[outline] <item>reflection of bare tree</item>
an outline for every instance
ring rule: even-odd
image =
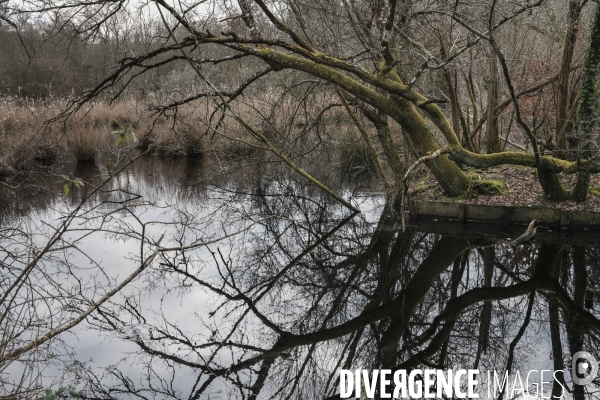
[[[30,217],[0,228],[0,324],[3,328],[0,337],[0,381],[3,393],[7,398],[32,397],[40,388],[43,366],[56,361],[59,355],[70,352],[60,335],[84,320],[111,298],[116,295],[151,264],[156,257],[163,235],[157,240],[148,236],[145,229],[146,224],[139,221],[141,230],[120,224],[112,214],[121,212],[135,214],[132,210],[139,196],[110,185],[110,179],[105,179],[100,184],[58,206],[56,212],[57,219],[53,224]],[[140,250],[135,269],[128,271],[124,278],[114,279],[98,261],[89,256],[87,248],[83,244],[87,238],[96,234],[110,235],[116,239],[130,238],[139,242]],[[104,201],[91,206],[87,201],[98,196],[105,190]],[[77,255],[92,267],[83,267],[71,259]],[[110,204],[110,212],[104,213],[102,205]],[[74,206],[69,206],[72,199]]]
[[[129,174],[127,161],[123,167],[115,171],[112,176],[93,169],[88,173],[84,189],[72,192],[69,197],[46,196],[57,189],[55,179],[52,186],[27,187],[17,198],[25,204],[24,211],[46,207],[52,218],[34,213],[18,219],[8,213],[0,229],[0,339],[0,399],[35,398],[43,389],[72,382],[81,368],[74,368],[53,381],[46,379],[48,368],[73,355],[65,334],[86,319],[96,319],[96,313],[103,315],[103,308],[120,296],[127,296],[126,286],[149,270],[158,255],[199,248],[244,231],[259,221],[249,221],[249,225],[227,230],[209,229],[207,221],[199,221],[194,210],[158,205],[157,199],[165,200],[167,196],[164,191],[157,193],[145,187],[143,168]],[[120,243],[126,242],[131,246],[126,255],[128,261],[120,265],[110,265],[93,253],[99,241],[107,244],[109,254]],[[188,188],[178,193],[180,200],[193,193],[195,199],[199,198],[199,192]],[[142,328],[122,334],[140,338],[145,332]],[[35,192],[46,194],[27,202],[27,195]],[[135,193],[135,189],[146,189],[147,201]],[[172,234],[182,241],[162,240]]]
[[[586,311],[580,298],[582,264],[577,265],[582,247],[552,244],[510,247],[503,245],[486,248],[497,240],[461,235],[446,236],[420,232],[416,229],[398,230],[399,217],[392,204],[385,205],[375,228],[361,217],[342,218],[330,207],[305,195],[293,182],[262,182],[252,197],[250,214],[241,217],[260,222],[254,227],[203,254],[183,246],[160,254],[160,266],[153,270],[152,283],[179,292],[184,300],[189,293],[207,292],[211,299],[209,316],[199,317],[194,329],[172,323],[168,312],[160,311],[158,322],[149,317],[142,301],[134,297],[101,309],[94,325],[135,343],[148,377],[139,381],[117,365],[105,371],[78,369],[87,384],[85,391],[90,398],[123,398],[126,394],[160,398],[202,398],[211,393],[226,390],[230,398],[336,398],[339,368],[361,369],[466,368],[515,371],[527,365],[530,350],[540,347],[540,337],[550,337],[556,370],[569,368],[562,358],[581,348],[594,350],[600,322],[593,313]],[[194,376],[189,387],[176,384],[178,376]],[[250,194],[229,194],[233,205]],[[188,232],[180,230],[182,241]],[[582,389],[575,387],[576,399]],[[273,196],[280,192],[290,196]]]

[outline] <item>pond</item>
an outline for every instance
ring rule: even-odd
[[[407,222],[404,231],[397,201],[379,190],[376,179],[351,177],[343,173],[332,174],[325,183],[362,211],[354,214],[291,171],[263,163],[224,168],[221,160],[209,157],[200,160],[145,157],[108,181],[108,173],[93,166],[64,166],[86,182],[85,189],[64,196],[55,176],[40,177],[35,187],[3,195],[0,233],[2,313],[2,395],[22,391],[16,398],[31,398],[27,389],[71,387],[89,399],[331,399],[343,397],[386,398],[386,387],[371,387],[372,379],[389,371],[388,380],[404,379],[403,384],[389,385],[389,393],[404,385],[406,397],[421,398],[429,384],[432,393],[443,390],[441,380],[431,386],[429,371],[454,371],[450,399],[468,391],[467,372],[459,380],[460,370],[476,370],[474,392],[480,398],[591,398],[600,395],[592,367],[599,354],[600,309],[595,288],[599,278],[600,250],[595,231],[560,232],[539,227],[531,240],[509,245],[526,227],[501,228],[487,224],[453,224],[445,221]],[[90,309],[94,310],[76,326],[18,356],[7,357]],[[591,353],[576,363],[581,372],[572,375],[572,356],[581,350]],[[95,309],[104,296],[131,277],[131,282]],[[508,370],[509,374],[504,391],[498,387]],[[590,384],[575,384],[590,376]],[[81,203],[81,197],[92,193],[88,201]]]

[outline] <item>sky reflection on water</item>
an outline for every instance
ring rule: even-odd
[[[60,287],[74,296],[49,305],[44,312],[66,317],[87,298],[98,298],[137,267],[165,235],[155,262],[111,301],[62,338],[72,351],[65,351],[44,373],[47,386],[51,376],[66,371],[65,379],[91,398],[134,398],[138,393],[148,398],[252,398],[335,398],[338,369],[418,368],[472,368],[505,371],[514,340],[513,370],[570,368],[570,354],[580,347],[597,354],[598,307],[584,309],[580,292],[598,281],[599,250],[592,236],[579,235],[576,242],[546,231],[531,243],[509,247],[504,242],[511,233],[501,229],[464,229],[443,223],[410,224],[403,233],[396,202],[378,191],[373,179],[349,184],[339,175],[326,182],[363,211],[355,216],[289,171],[249,167],[217,175],[214,161],[144,159],[138,161],[83,208],[66,236],[75,246],[54,254],[42,263],[48,275],[34,275],[42,281],[50,276],[65,278]],[[52,229],[42,221],[57,224],[78,202],[76,194],[64,200],[52,176],[39,182],[38,194],[12,201],[6,197],[1,228],[17,224],[34,233],[39,248]],[[78,167],[74,174],[89,182],[97,182],[100,170]],[[19,246],[18,240],[6,237],[4,247]],[[571,376],[565,374],[566,385],[572,387]],[[597,389],[589,385],[587,399]],[[8,374],[17,372],[19,366],[14,364]],[[556,362],[555,351],[563,353]]]

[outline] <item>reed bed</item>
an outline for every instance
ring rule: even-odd
[[[66,107],[66,101],[52,99],[41,101],[26,99],[0,98],[0,176],[14,174],[43,165],[65,161],[76,161],[80,163],[96,162],[102,165],[117,152],[115,131],[126,129],[134,132],[136,140],[125,141],[121,146],[130,149],[134,147],[162,157],[197,156],[207,152],[215,152],[227,160],[254,158],[263,154],[264,145],[241,127],[229,110],[223,114],[221,110],[215,111],[214,103],[209,101],[193,106],[178,107],[177,112],[154,110],[147,102],[134,98],[124,99],[112,104],[101,101],[87,104],[64,121],[48,122]],[[333,162],[338,158],[343,169],[372,169],[372,159],[353,124],[341,107],[331,107],[323,111],[328,98],[318,99],[301,107],[289,99],[263,93],[261,96],[248,96],[244,102],[233,103],[234,112],[254,126],[289,157],[305,158],[308,153],[324,155]]]
[[[67,103],[60,101],[39,101],[24,99],[0,99],[0,175],[12,174],[32,168],[39,164],[45,164],[60,161],[75,161],[82,163],[99,161],[109,153],[114,152],[116,147],[116,136],[113,132],[125,129],[135,132],[136,140],[130,140],[123,144],[128,147],[136,145],[144,150],[149,149],[158,154],[170,156],[200,154],[205,148],[203,137],[205,129],[193,114],[183,118],[158,117],[147,111],[147,106],[136,100],[124,100],[115,104],[99,102],[85,106],[64,121],[48,122],[62,111]]]

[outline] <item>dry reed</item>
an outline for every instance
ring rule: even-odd
[[[223,115],[210,100],[194,106],[178,107],[176,115],[171,110],[160,113],[155,110],[150,111],[147,103],[134,98],[122,99],[116,104],[98,101],[85,105],[65,121],[45,123],[65,109],[66,102],[53,99],[42,101],[23,99],[0,98],[0,175],[12,174],[32,168],[41,163],[74,160],[80,163],[89,162],[105,163],[116,149],[116,136],[110,133],[123,129],[132,129],[139,142],[129,141],[124,145],[130,148],[134,146],[160,156],[194,156],[213,150],[230,160],[259,156],[260,143],[245,131],[228,111]],[[345,166],[352,170],[359,167],[368,169],[372,161],[365,152],[355,127],[341,107],[327,107],[332,98],[315,99],[299,107],[297,102],[281,97],[273,91],[259,96],[248,96],[232,105],[236,113],[258,129],[288,156],[304,158],[308,153],[329,154],[327,158],[333,162],[336,158]]]
[[[87,105],[69,117],[66,121],[54,122],[46,122],[60,113],[66,103],[59,101],[37,101],[25,99],[0,99],[0,175],[12,174],[32,168],[37,164],[65,160],[75,160],[81,163],[98,161],[105,153],[114,151],[116,138],[112,132],[124,129],[132,129],[141,141],[138,146],[145,150],[149,148],[159,154],[172,156],[181,155],[196,155],[204,151],[203,134],[205,129],[193,114],[184,119],[158,118],[147,112],[145,105],[135,100],[125,100],[112,105],[102,102]],[[129,146],[134,145],[133,140],[125,144]]]

